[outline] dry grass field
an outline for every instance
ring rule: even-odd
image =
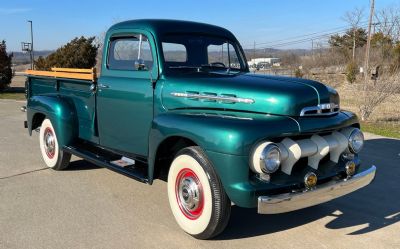
[[[313,70],[315,72],[305,75],[305,78],[316,80],[324,83],[336,89],[339,93],[341,102],[340,104],[342,109],[354,112],[360,117],[360,112],[359,107],[363,99],[363,87],[362,83],[363,79],[361,75],[356,76],[358,84],[349,84],[346,80],[346,75],[339,70],[335,73],[321,70]],[[368,121],[364,122],[361,122],[362,128],[365,131],[384,136],[391,137],[400,138],[400,93],[397,93],[387,99],[374,110]]]
[[[399,109],[400,105],[400,94],[395,94],[387,99],[385,102],[378,106],[376,108],[372,114],[368,122],[362,122],[362,126],[363,130],[369,131],[369,132],[385,136],[400,138],[400,113]],[[347,110],[357,113],[359,116],[359,106],[362,100],[363,93],[361,91],[357,91],[355,86],[348,85],[344,85],[336,88],[340,94],[341,100],[341,108]]]

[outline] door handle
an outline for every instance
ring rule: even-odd
[[[98,84],[98,87],[101,88],[106,89],[111,87],[108,85],[102,84]]]

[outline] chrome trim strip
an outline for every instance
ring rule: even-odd
[[[316,106],[306,107],[301,110],[300,115],[301,116],[323,116],[330,115],[334,114],[339,113],[340,109],[339,105],[334,103],[327,103],[323,104],[320,104]],[[310,111],[317,111],[317,113],[313,114],[307,114],[305,113]],[[330,110],[330,112],[326,113],[322,113],[323,110]],[[338,109],[337,111],[333,111],[336,109]]]
[[[239,103],[252,104],[256,102],[252,99],[248,98],[243,98],[224,96],[219,95],[199,94],[186,93],[178,92],[172,92],[171,95],[175,97],[189,98],[196,99],[212,100],[213,101],[228,102]]]
[[[305,190],[299,193],[288,193],[270,196],[258,196],[258,213],[263,214],[272,214],[283,213],[292,211],[312,206],[326,202],[355,191],[370,184],[374,178],[376,173],[376,167],[372,165],[372,167],[349,178],[341,180],[329,182],[318,186],[309,191]]]

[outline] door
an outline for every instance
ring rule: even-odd
[[[155,54],[154,43],[150,34],[143,32],[128,32],[124,30],[122,31],[115,31],[107,38],[109,43],[103,55],[107,57],[103,61],[101,76],[98,82],[97,99],[98,124],[100,145],[116,150],[131,153],[142,156],[147,156],[148,152],[148,137],[153,117],[153,88],[152,83],[153,77],[157,77],[157,64],[153,58],[156,58]]]

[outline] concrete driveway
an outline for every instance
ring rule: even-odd
[[[69,170],[58,172],[45,168],[40,156],[37,132],[30,138],[23,126],[26,114],[19,111],[19,107],[25,103],[13,101],[0,101],[0,248],[220,248],[400,248],[400,146],[400,140],[391,139],[367,134],[367,141],[362,156],[364,164],[376,164],[378,168],[376,180],[369,186],[352,194],[319,206],[280,215],[257,215],[256,210],[233,207],[231,221],[223,234],[210,241],[196,240],[182,232],[176,223],[170,211],[166,191],[166,183],[157,179],[153,185],[149,186],[75,158]]]

